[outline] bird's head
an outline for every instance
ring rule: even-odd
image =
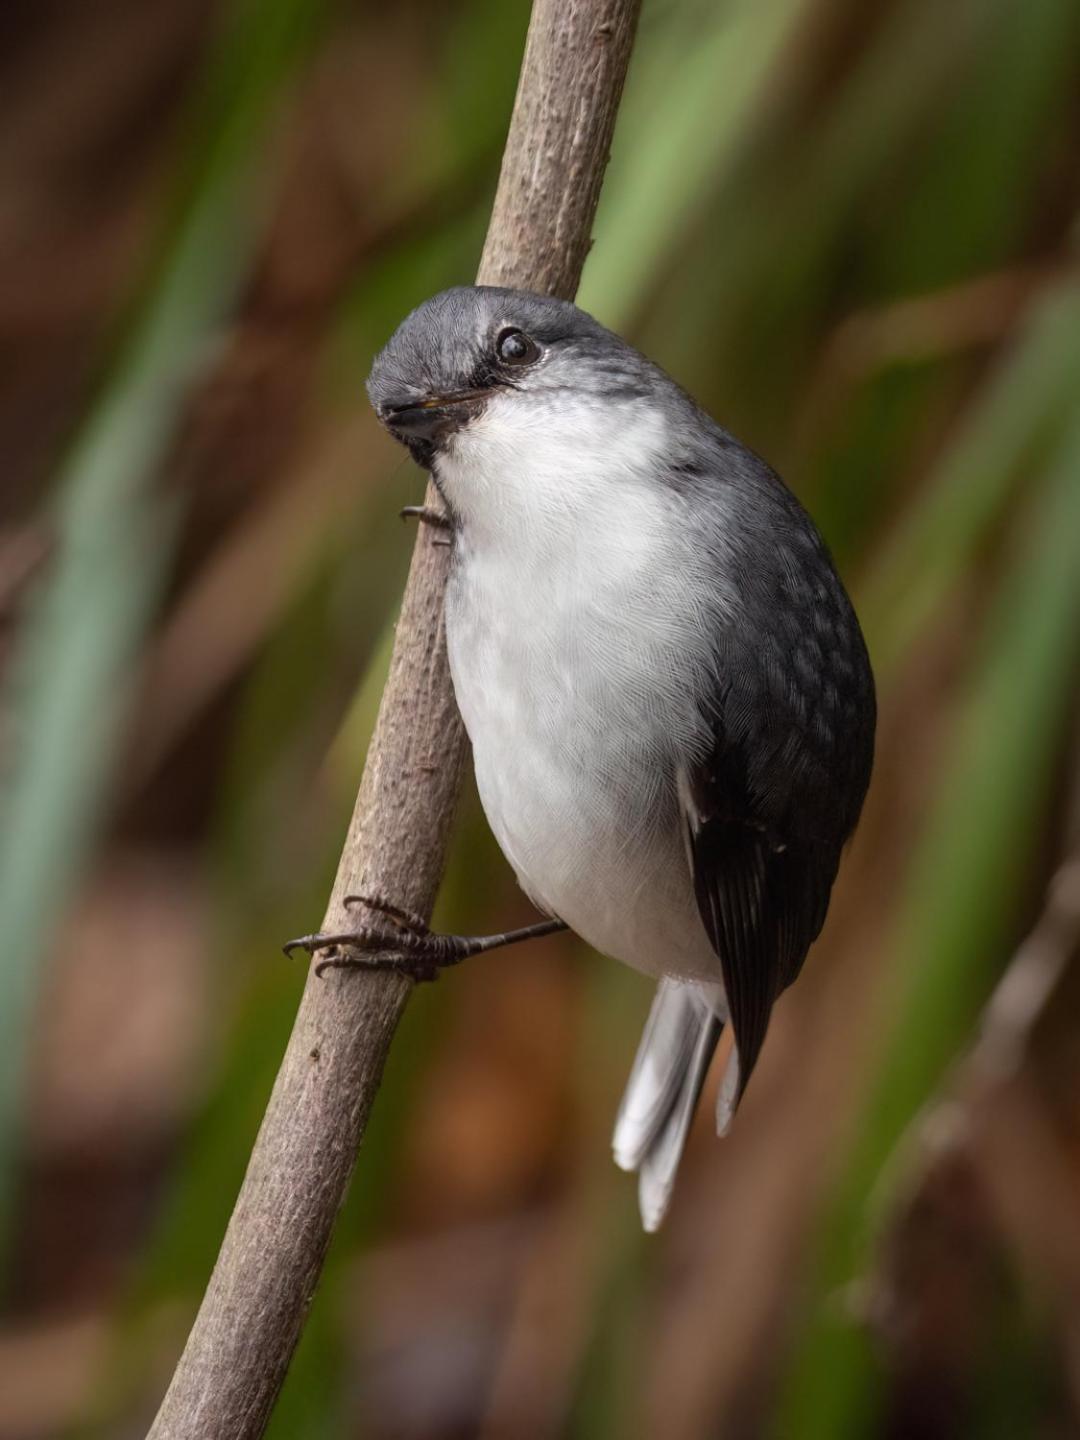
[[[677,389],[656,367],[594,319],[568,302],[527,292],[491,287],[458,287],[436,295],[408,315],[374,361],[367,389],[380,421],[438,481],[452,507],[469,506],[454,472],[514,474],[529,457],[557,454],[565,447],[581,455],[620,447],[642,423],[653,433],[659,424],[658,401],[664,391]]]

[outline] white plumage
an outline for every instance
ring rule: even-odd
[[[684,539],[686,522],[678,495],[642,481],[667,444],[664,413],[642,401],[525,406],[511,393],[490,403],[482,417],[451,440],[438,465],[439,483],[462,520],[446,607],[447,640],[455,691],[472,744],[479,794],[492,830],[524,889],[539,907],[563,919],[595,948],[651,975],[663,978],[622,1105],[613,1143],[617,1163],[639,1173],[640,1205],[644,1226],[653,1231],[663,1217],[725,1008],[719,961],[698,915],[677,803],[678,762],[708,743],[699,707],[705,612],[718,603],[716,576],[702,576]]]
[[[642,401],[602,405],[585,400],[548,411],[510,395],[494,400],[478,420],[451,440],[437,467],[440,484],[462,519],[446,608],[447,639],[455,691],[472,744],[479,792],[489,823],[524,888],[541,908],[563,919],[596,948],[648,974],[719,982],[721,967],[699,918],[680,829],[675,783],[677,761],[708,743],[695,695],[701,688],[692,656],[705,666],[700,610],[717,599],[683,541],[678,496],[641,482],[647,464],[665,445],[665,417]]]

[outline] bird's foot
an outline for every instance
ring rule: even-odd
[[[441,969],[452,966],[473,955],[566,929],[564,921],[549,920],[508,932],[487,936],[462,936],[431,932],[420,917],[377,897],[356,895],[345,897],[346,906],[361,905],[383,917],[360,924],[355,931],[329,934],[318,932],[289,941],[283,948],[287,955],[300,948],[312,956],[327,951],[316,967],[316,975],[321,977],[328,969],[377,969],[408,975],[417,982],[434,981]]]
[[[399,929],[416,934],[428,934],[428,926],[421,916],[415,912],[395,904],[379,895],[349,894],[344,897],[343,904],[346,908],[361,906],[378,913],[394,926]]]
[[[453,542],[453,523],[444,512],[429,506],[421,505],[404,506],[399,513],[402,519],[414,518],[442,533],[433,538],[432,544],[449,547]]]
[[[427,952],[430,931],[421,917],[378,896],[347,895],[342,903],[347,907],[362,906],[381,918],[361,922],[354,931],[331,934],[317,932],[291,940],[283,947],[286,956],[301,948],[313,957],[320,952],[327,952],[314,969],[319,978],[328,970],[359,968],[381,970],[410,975],[416,981],[432,981],[436,978],[439,966]]]

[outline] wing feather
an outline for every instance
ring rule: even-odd
[[[737,1100],[741,1097],[760,1053],[776,998],[797,977],[809,948],[823,925],[842,849],[860,808],[869,772],[869,749],[838,719],[843,697],[825,674],[808,678],[806,666],[796,666],[797,641],[773,630],[769,642],[754,652],[737,648],[729,634],[716,661],[717,682],[702,704],[710,739],[708,750],[679,777],[688,855],[699,912],[712,945],[719,956],[738,1056]]]
[[[709,422],[688,428],[667,475],[672,492],[684,505],[695,536],[695,563],[712,564],[714,584],[704,605],[709,614],[710,645],[703,672],[693,681],[704,732],[700,753],[683,757],[677,785],[691,874],[702,922],[720,961],[738,1056],[738,1095],[744,1090],[760,1051],[775,999],[795,978],[824,921],[841,851],[859,816],[872,767],[875,708],[873,677],[857,618],[822,539],[795,497],[761,459]]]

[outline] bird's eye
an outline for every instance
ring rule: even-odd
[[[539,358],[540,352],[539,346],[521,330],[514,328],[507,328],[500,332],[495,347],[498,358],[505,365],[519,367],[530,364]]]

